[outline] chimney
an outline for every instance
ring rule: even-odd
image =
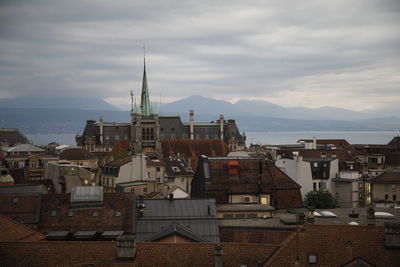
[[[223,265],[223,248],[222,244],[216,244],[215,247],[215,267],[222,267]]]
[[[193,140],[194,138],[194,110],[192,109],[190,109],[189,113],[190,121],[189,119],[190,125],[190,139]]]
[[[400,223],[393,223],[385,222],[384,227],[385,225],[385,233],[384,237],[385,241],[385,247],[389,248],[398,249],[400,248]]]
[[[220,116],[220,122],[219,120],[220,124],[220,139],[223,140],[224,136],[224,116],[222,113]]]
[[[135,259],[136,253],[136,244],[135,235],[131,234],[125,234],[127,235],[122,235],[117,238],[117,259],[120,260],[128,261],[132,261]]]
[[[103,129],[104,117],[102,116],[101,115],[99,119],[100,135],[100,143],[103,144],[103,134],[104,136],[103,132]]]
[[[375,225],[375,211],[371,203],[367,211],[367,225]]]
[[[313,137],[313,142],[312,149],[317,149],[317,146],[316,137]]]

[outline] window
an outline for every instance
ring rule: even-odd
[[[311,254],[309,255],[308,256],[308,263],[311,264],[317,264],[317,255],[315,254]]]
[[[257,214],[255,213],[249,213],[248,215],[247,213],[247,218],[257,218]]]
[[[130,191],[133,192],[134,192],[134,188],[131,188]]]
[[[174,172],[180,172],[180,171],[179,167],[175,166],[173,166],[171,167]]]
[[[52,210],[50,215],[51,217],[55,217],[57,212],[55,211],[57,210]]]
[[[74,213],[74,212],[70,210],[68,214],[68,217],[73,217]]]
[[[264,195],[266,196],[261,196],[261,204],[264,204],[269,205],[270,200],[269,195]]]
[[[233,214],[223,214],[223,218],[226,219],[233,219]]]
[[[362,189],[362,183],[360,183],[362,182],[358,183],[358,188],[361,189]]]
[[[385,200],[388,200],[389,196],[388,198],[388,194],[385,194]]]
[[[378,162],[378,158],[376,157],[368,157],[368,163],[371,164],[377,164]]]
[[[157,183],[160,183],[161,181],[161,179],[160,178],[156,178]]]
[[[326,190],[326,183],[324,182],[320,182],[319,185],[319,189],[322,190]]]
[[[147,187],[143,188],[143,194],[147,194],[147,188],[145,188]]]
[[[317,184],[315,181],[313,184],[313,190],[316,191],[317,189]]]
[[[106,135],[106,140],[109,140],[110,139],[108,135]]]
[[[96,211],[94,211],[92,215],[92,217],[96,217],[94,218],[98,217],[98,212]]]
[[[160,172],[160,167],[157,167],[156,170],[158,172]]]
[[[393,194],[392,197],[393,201],[396,201],[397,197],[396,194]]]
[[[314,162],[314,167],[318,167],[318,162]]]
[[[115,135],[115,140],[119,141],[117,140],[119,140],[119,135]]]
[[[235,218],[240,219],[244,219],[245,218],[245,214],[235,214]]]

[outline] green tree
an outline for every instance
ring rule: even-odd
[[[307,206],[311,206],[316,208],[319,209],[324,209],[335,208],[337,205],[337,201],[332,195],[330,192],[322,190],[318,190],[320,191],[311,191],[307,193],[304,200],[304,204]]]

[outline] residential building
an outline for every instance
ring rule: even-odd
[[[165,185],[170,189],[176,187],[182,190],[187,193],[191,193],[191,184],[193,177],[193,170],[183,158],[173,157],[172,156],[164,158],[165,166]]]
[[[209,158],[202,155],[199,159],[199,163],[193,179],[191,192],[192,198],[215,198],[217,204],[266,204],[278,209],[299,208],[303,206],[300,190],[300,186],[271,162],[268,160],[253,158],[231,158],[227,157],[221,158]]]
[[[389,205],[393,206],[400,203],[400,170],[393,170],[384,172],[377,176],[373,178],[371,182],[372,188],[373,201],[378,205],[382,206],[382,205],[386,206]]]
[[[55,193],[71,193],[73,187],[80,186],[89,186],[96,185],[95,175],[90,170],[90,168],[79,165],[72,164],[68,162],[62,161],[57,162],[51,162],[46,165],[45,170],[45,179],[51,180],[54,187]]]

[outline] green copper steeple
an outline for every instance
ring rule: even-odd
[[[141,111],[141,114],[147,116],[152,114],[152,110],[151,108],[149,95],[148,91],[148,87],[146,71],[145,60],[144,61],[144,69],[142,86],[141,103],[140,107]]]

